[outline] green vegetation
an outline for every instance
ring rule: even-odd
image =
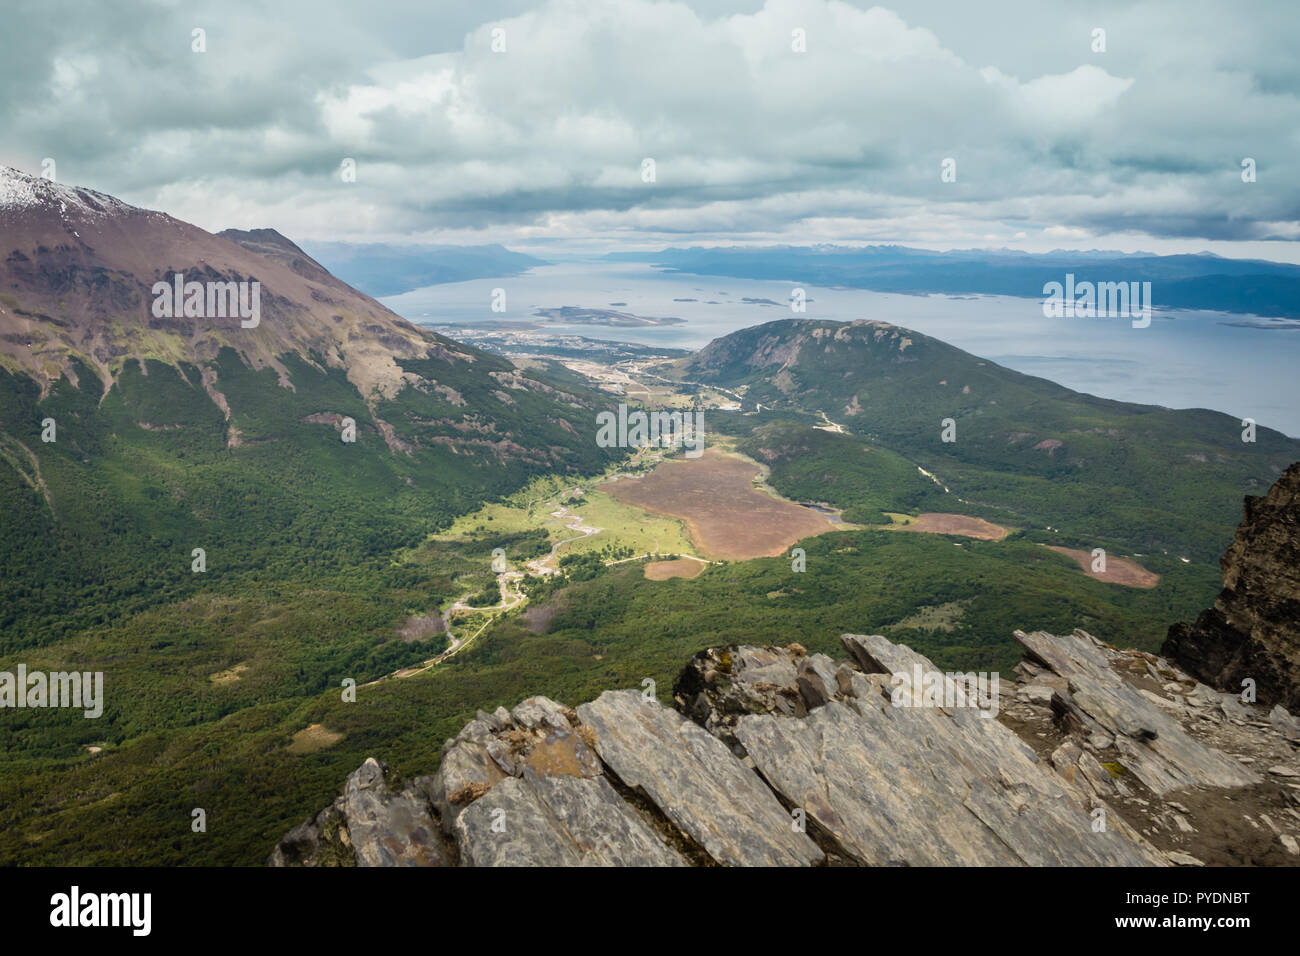
[[[606,572],[608,565],[625,561],[635,556],[632,548],[618,545],[608,545],[598,550],[585,550],[564,555],[559,561],[559,566],[568,581],[586,581],[591,580]]]
[[[918,472],[916,466],[897,454],[846,436],[784,422],[757,427],[750,437],[740,442],[737,450],[769,465],[768,483],[785,496],[798,501],[826,503],[843,510],[842,519],[854,524],[887,524],[886,510],[912,511],[942,510],[949,505],[940,489]]]
[[[962,513],[1039,531],[1051,543],[1114,547],[1131,553],[1168,553],[1214,563],[1233,536],[1245,494],[1262,494],[1288,465],[1300,458],[1300,441],[1261,427],[1254,443],[1243,442],[1239,420],[1207,410],[1175,410],[1111,401],[1071,391],[1046,380],[1014,372],[919,333],[877,323],[784,320],[731,334],[669,367],[669,374],[732,388],[746,387],[746,408],[761,402],[766,414],[719,423],[733,435],[753,434],[742,445],[774,468],[773,486],[786,493],[856,509],[859,516],[924,508]],[[813,423],[823,413],[846,429],[847,436],[803,437],[776,422]],[[935,475],[940,484],[924,490],[901,468],[898,457]],[[943,441],[944,420],[955,424],[954,442]],[[760,453],[775,440],[775,458]],[[863,453],[864,447],[882,453],[877,459]]]
[[[473,607],[486,608],[498,605],[501,601],[499,587],[489,586],[464,598],[465,603]]]
[[[501,500],[489,502],[474,512],[456,519],[448,530],[438,535],[441,540],[455,540],[469,534],[481,536],[491,531],[540,533],[538,529],[545,529],[551,543],[567,542],[557,551],[560,556],[587,551],[600,551],[608,557],[617,550],[619,559],[635,555],[671,552],[694,553],[694,548],[680,520],[651,514],[623,503],[597,488],[606,476],[563,481],[553,476],[536,479],[520,491]],[[635,474],[652,468],[646,462],[659,462],[659,456],[643,455],[609,469],[622,474]],[[507,558],[512,561],[537,557],[550,551],[547,547],[524,554],[515,549],[507,549]],[[582,535],[571,527],[574,515],[587,526],[599,528],[599,534]],[[555,517],[554,512],[563,507],[568,517]]]
[[[562,551],[572,553],[590,550],[604,550],[612,547],[623,549],[622,557],[630,557],[635,554],[677,552],[696,553],[681,520],[652,514],[622,503],[606,493],[597,491],[586,495],[581,502],[569,507],[573,512],[582,516],[586,523],[602,529],[600,534],[579,539],[566,546]]]
[[[432,658],[448,645],[436,614],[468,593],[499,597],[490,564],[495,547],[520,561],[549,552],[549,536],[539,528],[494,528],[438,539],[455,517],[516,493],[540,478],[573,480],[603,472],[619,453],[597,448],[588,436],[600,396],[518,376],[497,356],[412,363],[410,385],[394,398],[364,400],[339,369],[281,355],[294,388],[282,387],[275,369],[253,370],[227,349],[209,371],[232,411],[229,422],[203,386],[204,369],[149,360],[125,363],[107,393],[94,371],[80,364],[42,396],[35,382],[0,370],[0,567],[0,669],[103,671],[104,715],[95,721],[65,710],[5,710],[0,721],[0,862],[258,862],[266,853],[258,821],[315,803],[326,778],[336,783],[357,752],[392,736],[387,715],[359,709],[316,715],[322,697],[339,697],[344,679],[361,685]],[[293,735],[316,723],[345,736],[336,743],[288,751]],[[211,809],[204,843],[178,840],[195,805]],[[356,443],[341,442],[338,422],[346,415],[356,421]],[[42,420],[56,421],[57,441],[41,442]]]
[[[569,421],[569,429],[547,424],[537,437],[546,452],[514,456],[493,445],[449,444],[464,413],[412,385],[374,417],[341,372],[314,368],[285,355],[295,388],[280,387],[274,370],[252,371],[227,350],[216,370],[240,444],[227,447],[227,422],[199,383],[202,372],[192,366],[128,363],[102,402],[100,381],[85,365],[78,368],[79,389],[62,380],[41,400],[34,382],[0,371],[0,413],[9,467],[0,467],[0,505],[7,517],[0,555],[7,572],[0,582],[0,652],[40,646],[152,607],[223,587],[236,591],[250,583],[280,580],[307,588],[320,578],[345,578],[355,590],[376,574],[411,588],[416,582],[389,568],[392,552],[411,547],[485,501],[514,493],[536,476],[570,470],[576,477],[602,472],[614,456],[586,438],[594,415],[541,393],[516,390],[514,406],[484,398],[496,416],[475,415],[479,427],[507,444],[524,441],[534,419]],[[488,369],[432,364],[441,384],[473,395]],[[348,445],[329,421],[308,421],[322,414],[355,418],[358,440]],[[35,456],[51,506],[12,463],[35,473],[26,456]],[[411,453],[389,451],[378,422],[388,422]],[[57,422],[57,442],[42,443],[40,422],[49,416]],[[206,550],[206,573],[190,571],[194,548]],[[581,394],[569,397],[576,404],[595,400]]]
[[[1151,651],[1163,640],[1170,621],[1196,613],[1218,586],[1217,569],[1186,565],[1167,559],[1151,563],[1165,576],[1159,589],[1131,589],[1092,580],[1065,558],[1016,536],[993,543],[935,535],[864,530],[828,533],[799,543],[807,551],[807,571],[795,573],[786,557],[712,565],[696,578],[645,581],[639,563],[612,569],[589,582],[566,589],[545,636],[551,640],[580,640],[605,656],[610,679],[672,679],[693,651],[712,645],[739,642],[780,643],[796,640],[811,649],[840,655],[838,636],[846,631],[880,633],[918,649],[944,667],[999,669],[1008,675],[1021,656],[1010,634],[1019,628],[1069,631],[1078,626]],[[489,644],[499,644],[518,622],[509,618],[493,631]],[[619,672],[614,662],[630,659],[655,672]],[[923,608],[948,610],[936,617],[915,618]],[[519,633],[519,641],[535,643],[539,638]]]
[[[543,693],[572,705],[652,677],[664,701],[688,656],[710,644],[797,642],[838,656],[841,632],[875,632],[913,646],[945,669],[1010,671],[1019,657],[1012,630],[1087,628],[1110,642],[1155,650],[1171,622],[1195,616],[1219,589],[1218,558],[1240,515],[1242,493],[1261,492],[1300,445],[1266,430],[1248,447],[1226,415],[1142,408],[1078,396],[915,335],[907,344],[862,325],[864,337],[766,370],[749,362],[757,340],[743,333],[687,362],[688,378],[747,389],[765,412],[710,416],[710,430],[769,468],[768,485],[784,496],[838,507],[853,525],[885,524],[892,515],[944,510],[988,518],[1013,530],[1002,542],[853,528],[805,540],[807,571],[794,572],[787,557],[708,565],[698,577],[647,581],[638,554],[693,554],[681,523],[625,506],[593,486],[612,470],[650,468],[650,454],[626,463],[591,442],[593,412],[605,399],[566,381],[520,378],[497,356],[406,363],[415,380],[396,397],[362,396],[330,363],[283,357],[295,389],[225,353],[211,370],[233,413],[229,422],[207,393],[198,367],[128,362],[108,394],[86,366],[42,396],[34,382],[0,371],[0,669],[103,670],[106,700],[102,719],[56,710],[5,711],[0,724],[0,861],[13,863],[258,864],[286,830],[328,803],[347,774],[370,755],[411,776],[436,769],[440,748],[475,712]],[[557,554],[561,576],[524,576],[520,607],[456,614],[450,625],[459,641],[483,631],[465,650],[408,678],[387,676],[429,661],[449,646],[439,614],[455,601],[495,608],[501,597],[491,558],[499,548],[515,571],[569,537]],[[1162,579],[1151,591],[1098,582],[1040,542],[1134,554]],[[583,537],[551,513],[561,508],[602,533]],[[356,445],[339,441],[338,416],[356,419]],[[939,442],[941,418],[957,419],[958,442]],[[208,833],[190,831],[192,808],[208,811]],[[40,442],[43,418],[57,419],[58,442]],[[792,335],[833,323],[776,323]],[[206,572],[192,572],[193,548],[205,549]],[[822,411],[846,433],[816,430]]]

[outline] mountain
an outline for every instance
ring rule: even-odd
[[[357,244],[333,242],[312,242],[307,244],[316,257],[327,264],[331,271],[355,287],[377,297],[391,296],[435,284],[464,281],[477,278],[513,276],[547,263],[543,260],[494,244],[470,246],[379,244]]]
[[[1300,725],[1270,724],[1231,694],[1218,695],[1155,655],[1117,650],[1081,630],[1065,636],[1016,632],[1026,655],[1012,693],[968,697],[962,674],[944,676],[925,657],[879,636],[843,635],[848,661],[806,652],[800,645],[714,647],[693,657],[674,686],[674,710],[634,690],[610,690],[574,709],[535,695],[512,708],[479,713],[444,744],[438,772],[400,783],[373,757],[349,776],[336,801],[283,836],[269,857],[271,866],[678,866],[943,865],[1118,866],[1294,864],[1300,854],[1294,792],[1284,781],[1300,772],[1293,740],[1300,739]],[[933,680],[939,696],[927,699],[912,679]]]
[[[590,438],[598,395],[517,370],[511,362],[416,327],[344,283],[275,230],[230,231],[218,237],[160,212],[139,209],[92,190],[61,185],[5,168],[0,177],[0,493],[8,518],[0,558],[12,571],[0,587],[2,647],[29,645],[195,590],[207,579],[191,572],[191,549],[207,546],[210,574],[335,567],[407,544],[492,496],[510,493],[538,474],[599,471],[611,455]]]
[[[1261,427],[1245,442],[1240,420],[1207,409],[1175,410],[1098,398],[1004,368],[925,335],[881,322],[791,319],[772,322],[719,338],[698,352],[658,369],[666,378],[732,390],[755,415],[717,425],[742,437],[742,447],[771,465],[776,488],[795,497],[862,509],[862,516],[910,510],[961,511],[1038,532],[1052,528],[1086,546],[1115,546],[1206,561],[1215,559],[1231,536],[1241,495],[1264,490],[1300,455],[1300,441]],[[808,425],[824,429],[814,437]]]
[[[1253,681],[1259,701],[1300,711],[1300,462],[1287,470],[1264,496],[1246,497],[1243,520],[1234,540],[1221,559],[1224,586],[1213,607],[1205,610],[1194,622],[1173,625],[1161,651],[1198,678],[1225,691],[1241,693],[1245,680]]]
[[[159,212],[137,209],[94,191],[60,185],[7,169],[0,173],[0,222],[6,246],[0,279],[4,309],[0,316],[0,362],[39,381],[43,391],[82,362],[108,391],[129,359],[207,365],[228,348],[253,369],[273,368],[282,384],[292,379],[279,357],[289,354],[311,359],[323,369],[342,369],[358,392],[393,394],[403,381],[397,358],[426,359],[432,349],[451,347],[446,340],[431,339],[378,304],[341,283],[304,255],[290,255],[291,244],[266,229],[243,235],[243,242],[216,236]],[[170,283],[178,271],[189,281],[260,281],[262,321],[256,328],[242,328],[240,321],[154,316],[152,287],[159,281]],[[265,256],[268,241],[278,254]]]
[[[940,252],[897,246],[848,247],[823,245],[809,246],[667,248],[658,252],[610,254],[612,260],[645,262],[681,273],[760,279],[786,279],[794,283],[861,288],[880,292],[911,293],[981,294],[1041,298],[1046,282],[1063,282],[1066,273],[1074,273],[1079,281],[1151,282],[1154,307],[1219,311],[1295,319],[1300,317],[1300,266],[1259,260],[1227,259],[1208,254],[1163,256],[1092,251],[1055,251],[1039,255],[1006,250],[958,250]],[[1296,323],[1288,323],[1275,328],[1297,328]]]

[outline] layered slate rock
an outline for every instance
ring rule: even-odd
[[[1054,692],[1050,705],[1059,718],[1080,731],[1108,737],[1120,755],[1125,768],[1157,795],[1188,786],[1230,788],[1255,784],[1260,779],[1237,762],[1192,738],[1159,704],[1127,682],[1111,668],[1111,661],[1102,644],[1086,632],[1077,629],[1071,636],[1057,637],[1043,632],[1027,633],[1016,631],[1014,636],[1027,652],[1029,659],[1046,667],[1067,684]]]
[[[645,793],[674,824],[697,843],[719,864],[764,866],[805,865],[820,862],[824,854],[793,823],[791,817],[752,770],[742,764],[718,738],[674,712],[632,690],[604,692],[595,702],[578,707],[579,719],[593,731],[594,745],[601,758],[626,785]]]
[[[1110,827],[1132,827],[1177,865],[1294,865],[1300,861],[1300,782],[1285,775],[1300,772],[1300,739],[1293,716],[1280,705],[1270,708],[1209,687],[1164,658],[1143,651],[1117,649],[1080,630],[1069,636],[1021,635],[1034,648],[1016,668],[1017,693],[1003,696],[999,720],[1013,728],[1086,801],[1101,801],[1120,812],[1107,816]],[[1104,693],[1077,692],[1086,685],[1081,673],[1102,686]]]
[[[787,666],[753,666],[755,649],[741,649],[748,666],[737,668],[733,649],[727,674],[707,659],[692,662],[699,678],[678,681],[679,690],[697,689],[687,708],[715,726],[731,725],[735,740],[765,779],[789,803],[800,807],[846,861],[869,865],[1145,865],[1162,862],[1158,853],[1128,833],[1094,829],[1088,806],[1011,731],[935,670],[927,658],[878,636],[845,635],[841,640],[860,666],[856,669],[820,655],[800,656],[782,649],[762,649],[765,655],[785,656]],[[893,674],[914,674],[934,674],[954,707],[928,706],[919,695],[903,695],[910,706],[894,706]]]
[[[681,865],[685,862],[615,790],[604,776],[601,762],[580,734],[573,711],[547,698],[535,697],[525,700],[508,713],[502,709],[491,715],[481,713],[444,747],[443,763],[432,785],[434,800],[466,865],[599,865],[664,866]]]
[[[633,690],[610,691],[574,710],[543,696],[477,716],[445,743],[438,773],[402,785],[373,758],[350,776],[335,803],[284,836],[268,861],[273,865],[676,866],[685,865],[1177,865],[1300,863],[1300,723],[1283,707],[1266,708],[1214,690],[1156,655],[1114,649],[1081,630],[1065,636],[1016,632],[1027,653],[1012,683],[981,686],[969,675],[941,675],[926,657],[877,635],[844,635],[845,661],[807,652],[801,646],[712,648],[695,656],[674,684],[675,711]]]
[[[1161,652],[1198,679],[1221,690],[1240,693],[1245,679],[1254,682],[1259,701],[1269,705],[1280,704],[1293,712],[1300,710],[1300,462],[1288,468],[1264,497],[1245,497],[1244,516],[1233,542],[1220,560],[1224,586],[1212,607],[1202,612],[1194,624],[1182,623],[1172,626]]]
[[[564,775],[540,777],[532,776],[507,778],[457,816],[454,829],[465,865],[510,866],[535,865],[543,866],[566,865],[681,866],[686,863],[677,853],[667,847],[620,797],[604,777],[586,778]]]
[[[369,758],[348,780],[343,797],[343,815],[347,822],[349,836],[360,866],[420,866],[441,865],[448,860],[437,834],[438,826],[430,814],[427,796],[419,785],[394,793],[388,787],[382,766],[373,758]]]
[[[790,648],[741,646],[712,649],[697,655],[678,677],[673,690],[678,706],[686,715],[729,744],[734,743],[734,727],[739,716],[746,713],[772,712],[794,717],[807,716],[807,706],[798,686],[809,666],[809,660],[799,644]],[[817,698],[820,705],[830,698],[824,694]],[[830,662],[828,658],[818,655],[814,660]]]

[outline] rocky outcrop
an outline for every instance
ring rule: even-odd
[[[1265,496],[1245,498],[1245,515],[1233,543],[1220,560],[1225,584],[1213,607],[1202,612],[1194,624],[1180,623],[1171,628],[1161,652],[1204,683],[1240,694],[1245,680],[1253,680],[1259,702],[1282,705],[1292,711],[1300,709],[1300,462],[1287,469]]]
[[[1015,635],[1027,653],[1018,668],[1015,694],[1003,697],[999,717],[1076,789],[1106,803],[1124,822],[1179,865],[1295,865],[1300,862],[1300,780],[1293,776],[1300,768],[1300,729],[1285,708],[1243,703],[1237,695],[1215,691],[1159,656],[1133,650],[1116,650],[1079,630],[1067,638],[1041,633]]]
[[[269,858],[272,865],[783,865],[1142,865],[1300,862],[1300,726],[1283,707],[1267,711],[1212,690],[1157,656],[1111,648],[1081,630],[1067,636],[1016,633],[1027,654],[1013,681],[980,683],[975,675],[942,675],[924,656],[879,636],[843,635],[847,661],[807,652],[800,646],[711,648],[693,658],[674,685],[674,710],[634,690],[612,690],[574,710],[543,697],[529,698],[510,711],[481,712],[445,745],[438,773],[400,785],[372,758],[353,774],[332,806],[286,835]]]
[[[1010,730],[944,678],[941,702],[951,699],[954,706],[929,706],[917,699],[897,707],[890,695],[893,674],[936,673],[923,656],[878,636],[845,635],[842,642],[859,667],[820,655],[802,656],[784,649],[737,648],[714,666],[707,655],[691,667],[705,672],[688,708],[717,727],[730,723],[737,748],[789,805],[802,808],[833,848],[835,858],[867,865],[1140,865],[1160,862],[1158,853],[1131,835],[1111,829],[1093,832],[1086,804]],[[797,696],[808,715],[793,718],[783,705]]]
[[[1113,749],[1125,768],[1158,796],[1188,786],[1227,788],[1242,787],[1258,782],[1258,778],[1236,761],[1192,738],[1158,701],[1144,695],[1110,666],[1111,660],[1103,646],[1081,631],[1064,640],[1042,632],[1031,634],[1016,632],[1015,637],[1026,650],[1028,660],[1046,667],[1065,686],[1054,686],[1049,705],[1061,723],[1103,750]],[[1165,676],[1176,681],[1178,672],[1166,669]],[[1150,672],[1162,673],[1154,664]],[[1229,698],[1233,706],[1239,706],[1234,698]]]
[[[312,865],[407,866],[441,866],[453,862],[438,831],[438,826],[431,814],[425,788],[429,778],[421,778],[411,786],[396,792],[391,789],[382,765],[372,757],[347,778],[342,794],[313,820],[295,828],[277,846],[269,862],[273,865],[307,864]]]
[[[772,791],[716,737],[654,700],[631,690],[605,692],[595,702],[579,707],[578,716],[589,729],[600,759],[630,787],[644,795],[678,830],[697,843],[714,862],[730,865],[805,865],[820,862],[824,854],[793,822]]]

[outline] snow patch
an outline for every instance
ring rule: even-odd
[[[15,168],[0,166],[0,212],[17,212],[57,206],[60,218],[67,223],[72,215],[79,219],[107,219],[110,215],[128,212],[134,208],[108,195],[84,188],[67,186],[25,173]]]

